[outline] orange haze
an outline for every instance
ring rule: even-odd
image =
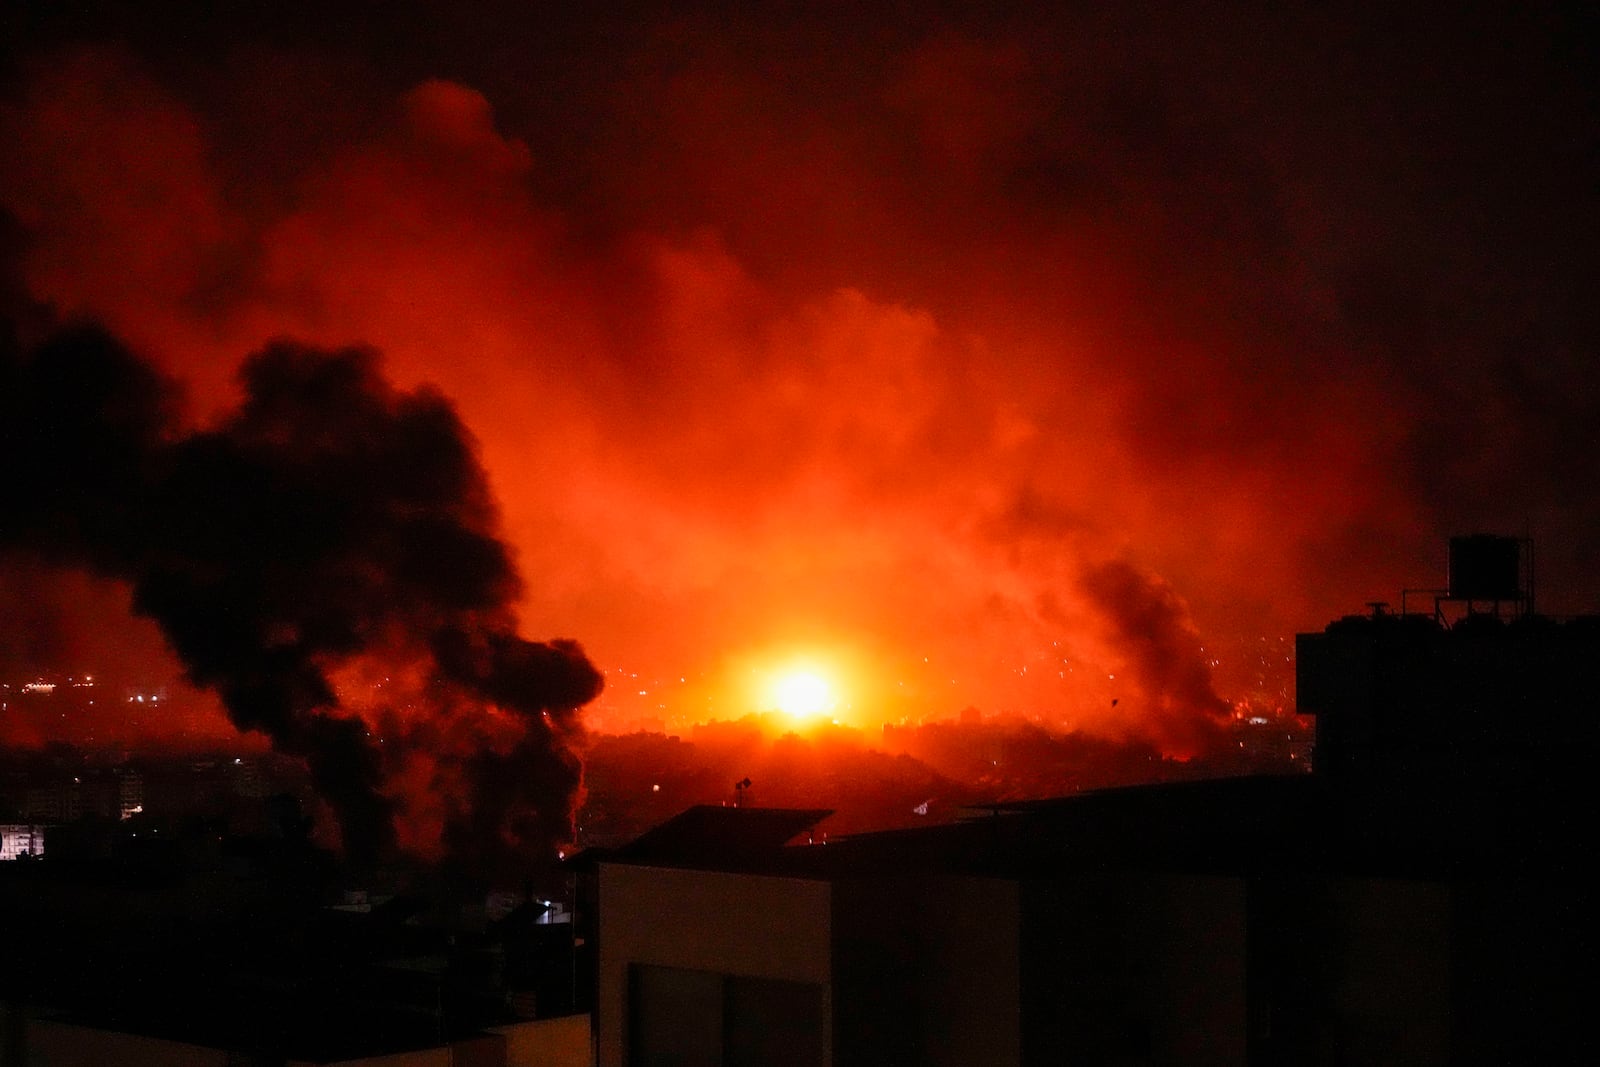
[[[1030,26],[931,26],[873,37],[777,32],[692,18],[648,24],[593,67],[548,59],[536,84],[445,63],[450,79],[377,64],[368,83],[321,52],[240,45],[211,68],[152,61],[131,46],[65,44],[27,56],[1,114],[0,201],[15,223],[20,287],[59,316],[93,316],[188,385],[197,423],[228,408],[237,362],[272,338],[376,346],[399,387],[437,383],[477,438],[527,585],[520,626],[531,638],[576,637],[608,678],[589,725],[614,732],[770,711],[769,676],[804,661],[829,680],[835,718],[857,727],[952,716],[970,706],[1189,754],[1241,703],[1279,711],[1289,695],[1288,635],[1436,576],[1441,527],[1504,520],[1493,508],[1442,516],[1411,465],[1424,375],[1388,369],[1412,335],[1362,316],[1359,281],[1407,276],[1378,234],[1409,217],[1383,198],[1402,130],[1362,143],[1371,171],[1351,159],[1366,102],[1331,100],[1326,137],[1306,116],[1225,91],[1228,70],[1262,87],[1321,56],[1304,41],[1235,55],[1201,35],[1152,88],[1133,40],[1087,38],[1080,53]]]

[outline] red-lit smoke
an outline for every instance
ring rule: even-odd
[[[1278,637],[1430,577],[1441,532],[1535,516],[1555,535],[1551,558],[1579,558],[1593,535],[1582,471],[1547,463],[1595,405],[1592,382],[1573,390],[1560,356],[1589,326],[1554,335],[1535,310],[1565,298],[1471,206],[1516,187],[1497,160],[1509,147],[1557,142],[1566,111],[1526,124],[1548,72],[1526,75],[1498,114],[1459,104],[1387,48],[1439,49],[1471,66],[1491,59],[1400,26],[1382,49],[1266,13],[1220,23],[1181,8],[1165,16],[924,18],[843,26],[720,14],[538,27],[464,21],[429,46],[410,40],[389,63],[310,46],[227,39],[215,65],[181,63],[146,42],[30,52],[0,123],[15,151],[0,166],[0,202],[17,224],[21,284],[61,312],[91,314],[194,388],[197,421],[229,407],[233,364],[271,338],[378,348],[401,387],[436,382],[476,437],[528,587],[519,608],[529,630],[577,634],[616,682],[592,716],[604,728],[751,711],[725,682],[730,663],[820,646],[852,659],[854,722],[941,717],[969,705],[1191,752],[1231,702],[1283,683]],[[1520,217],[1559,264],[1572,238],[1542,217]],[[1519,253],[1529,266],[1516,293],[1497,281]],[[1559,197],[1567,170],[1532,179]],[[1503,358],[1518,329],[1532,356]],[[470,61],[469,40],[506,42]],[[1517,305],[1526,329],[1491,316]]]
[[[127,583],[135,613],[156,623],[192,683],[216,694],[236,728],[266,736],[277,751],[304,760],[314,787],[335,814],[345,853],[362,864],[390,858],[397,850],[452,857],[480,874],[514,878],[570,840],[581,771],[575,745],[584,733],[576,712],[602,689],[600,675],[572,641],[537,644],[517,636],[512,605],[521,591],[473,445],[448,402],[431,390],[397,391],[384,380],[371,350],[318,351],[280,341],[251,356],[241,369],[242,403],[212,425],[195,431],[176,424],[174,389],[160,376],[100,330],[78,327],[28,348],[0,339],[0,413],[11,460],[0,477],[0,497],[10,501],[0,549]]]

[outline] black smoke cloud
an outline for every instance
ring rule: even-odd
[[[129,582],[136,612],[156,620],[194,682],[217,692],[238,729],[262,732],[278,750],[306,759],[317,790],[336,814],[345,850],[356,861],[380,860],[400,845],[396,825],[429,821],[448,852],[491,874],[522,866],[567,838],[581,771],[573,746],[581,731],[575,712],[600,692],[601,677],[574,642],[533,643],[518,637],[511,605],[522,592],[473,443],[446,398],[429,389],[401,392],[386,383],[371,350],[319,351],[281,341],[250,357],[241,373],[244,401],[211,429],[183,431],[175,388],[107,333],[88,325],[57,334],[29,350],[12,337],[0,357],[0,417],[7,459],[0,491],[8,502],[0,547]],[[451,798],[438,811],[424,798],[441,791]]]
[[[676,679],[822,631],[881,660],[942,664],[908,711],[920,717],[974,703],[1123,735],[1140,700],[1085,694],[1091,658],[1139,662],[1132,649],[1066,648],[1067,676],[1033,662],[1088,629],[1121,632],[1073,593],[1081,567],[1122,557],[1180,589],[1210,647],[1252,649],[1443,573],[1446,534],[1525,530],[1537,540],[1543,608],[1583,612],[1600,602],[1600,467],[1588,462],[1600,416],[1596,382],[1595,37],[1577,5],[1358,4],[1325,11],[1272,3],[843,5],[832,10],[701,0],[607,12],[529,3],[336,5],[287,2],[140,8],[88,1],[0,7],[0,225],[1,268],[38,300],[96,316],[154,353],[204,401],[225,369],[214,351],[249,352],[275,334],[379,345],[398,381],[440,381],[479,437],[524,569],[540,583],[539,606],[631,672]],[[1286,691],[1292,670],[1249,653],[1215,666],[1222,692]],[[616,724],[659,714],[657,687],[616,687]]]
[[[1167,750],[1192,755],[1214,748],[1226,722],[1228,706],[1214,688],[1211,669],[1185,604],[1165,581],[1124,561],[1112,561],[1086,568],[1080,578],[1081,587],[1114,632],[1110,636],[1115,646],[1124,650],[1141,706],[1133,709]]]

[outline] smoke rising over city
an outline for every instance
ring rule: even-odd
[[[0,1061],[392,1064],[859,1063],[1598,1063],[1591,999],[1569,976],[1593,966],[1590,795],[1600,668],[1600,19],[1572,0],[1389,3],[644,0],[619,5],[437,0],[8,0],[0,5],[0,915]]]
[[[600,731],[672,730],[767,709],[752,677],[796,657],[834,670],[835,718],[860,729],[946,719],[969,707],[1181,756],[1206,750],[1227,715],[1281,717],[1294,706],[1285,637],[1443,572],[1445,537],[1481,529],[1528,533],[1538,542],[1541,606],[1562,613],[1597,601],[1595,432],[1594,83],[1582,21],[1556,3],[1491,14],[1431,4],[1362,17],[1197,3],[1099,10],[1020,4],[801,13],[709,3],[636,6],[625,19],[490,2],[447,15],[413,2],[350,13],[333,34],[320,7],[290,3],[186,13],[183,24],[91,6],[10,13],[0,106],[0,239],[9,304],[95,319],[184,387],[186,410],[84,427],[91,437],[170,434],[188,465],[245,463],[200,447],[214,428],[276,425],[265,394],[306,367],[280,353],[239,378],[238,361],[283,336],[320,351],[380,350],[396,398],[434,382],[481,448],[472,510],[498,502],[498,531],[528,584],[493,594],[530,632],[577,635],[612,683],[580,716]],[[84,585],[57,548],[0,578],[31,622],[0,626],[0,660],[70,670],[120,652],[91,637],[95,618],[127,619],[125,588]],[[504,657],[430,638],[408,653],[470,674]],[[77,482],[110,524],[128,473],[107,467]],[[461,581],[494,587],[505,558],[466,538]],[[286,508],[342,510],[316,478]],[[126,625],[142,660],[168,655],[137,621]],[[330,673],[341,701],[382,689]],[[402,571],[419,562],[380,538],[372,547]],[[341,573],[356,601],[388,592]],[[365,432],[359,418],[330,418],[329,432]]]
[[[170,384],[105,331],[80,326],[26,351],[13,342],[1,363],[7,450],[5,548],[88,568],[131,585],[133,610],[156,621],[191,682],[216,692],[237,728],[265,734],[277,750],[305,759],[314,787],[334,812],[346,854],[361,862],[442,847],[480,869],[499,870],[512,856],[547,857],[572,835],[571,816],[582,774],[572,744],[583,732],[576,711],[600,692],[601,677],[574,642],[537,644],[518,637],[513,604],[521,591],[471,439],[448,402],[432,390],[399,391],[386,382],[370,350],[321,351],[279,341],[243,364],[240,407],[204,429],[185,429],[174,420],[179,401]]]

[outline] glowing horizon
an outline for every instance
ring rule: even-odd
[[[832,686],[820,675],[810,670],[800,669],[788,671],[779,676],[773,684],[772,699],[777,710],[799,722],[808,722],[821,717],[830,712],[834,705]]]
[[[0,277],[24,321],[93,318],[185,388],[179,430],[224,420],[245,393],[234,372],[275,337],[322,349],[364,345],[396,390],[435,390],[460,418],[487,479],[473,510],[508,547],[522,580],[499,620],[530,639],[573,638],[606,674],[609,689],[581,715],[595,729],[736,719],[775,704],[750,673],[820,649],[840,721],[862,728],[982,711],[1190,752],[1236,705],[1276,715],[1292,705],[1289,638],[1442,572],[1444,533],[1530,528],[1553,612],[1594,604],[1592,475],[1568,451],[1594,421],[1574,260],[1577,175],[1565,162],[1578,114],[1530,69],[1488,116],[1471,99],[1396,81],[1391,53],[1331,53],[1316,27],[1219,18],[1194,35],[1181,14],[1128,8],[1094,19],[1042,7],[1023,20],[910,12],[840,35],[767,13],[645,15],[597,32],[509,35],[456,13],[449,34],[396,28],[393,63],[282,42],[263,52],[221,20],[212,57],[176,65],[146,38],[86,44],[72,27],[24,41],[1,111],[0,208],[15,230]],[[27,558],[0,572],[0,597],[18,606],[0,654],[103,665],[109,675],[184,674],[125,588],[54,560]],[[1511,26],[1524,55],[1544,55],[1540,24]],[[440,55],[472,39],[519,42]],[[328,78],[345,61],[368,77]],[[1421,89],[1428,107],[1393,106]]]

